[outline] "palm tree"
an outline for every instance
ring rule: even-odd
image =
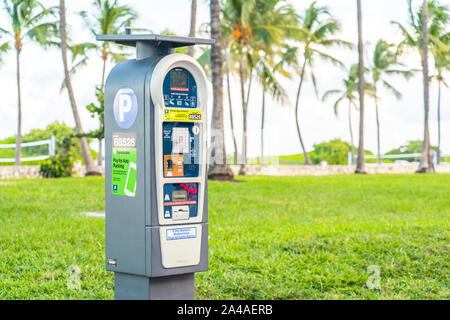
[[[231,128],[231,132],[234,148],[234,164],[238,164],[238,152],[236,136],[234,128],[234,119],[233,114],[231,93],[230,68],[230,57],[229,50],[227,50],[228,46],[226,38],[222,36],[222,56],[224,56],[224,70],[226,77],[227,96],[228,100],[229,108],[229,112]],[[207,76],[210,77],[211,73],[211,48],[200,48],[204,52],[196,59],[203,68]]]
[[[361,0],[357,0],[357,9],[358,31],[358,42],[359,64],[358,72],[359,78],[359,94],[360,106],[359,104],[360,112],[359,135],[359,143],[357,163],[355,173],[366,173],[365,164],[364,138],[364,100],[365,92],[364,63],[364,50],[363,46],[362,25],[362,15]]]
[[[266,53],[264,56],[258,58],[257,69],[257,76],[262,88],[262,101],[261,124],[260,141],[261,147],[261,151],[260,162],[263,167],[265,165],[264,154],[264,131],[265,119],[266,99],[266,95],[268,91],[275,100],[283,103],[287,101],[287,95],[283,87],[276,77],[276,73],[282,74],[288,78],[292,78],[289,73],[282,69],[280,65],[276,65],[269,54]]]
[[[442,85],[448,87],[444,77],[444,70],[450,70],[450,32],[446,32],[446,30],[439,31],[444,33],[439,35],[439,41],[445,45],[441,46],[432,46],[431,49],[434,59],[434,63],[436,74],[432,77],[438,81],[438,102],[437,109],[438,131],[438,137],[437,160],[437,164],[440,164],[441,152],[440,148],[441,142],[441,89]],[[448,22],[448,11],[447,14],[447,18],[445,18],[446,11],[444,11],[442,16],[444,21]]]
[[[222,45],[221,23],[220,16],[220,9],[219,0],[211,0],[210,5],[211,35],[215,42],[212,47],[211,54],[211,66],[213,85],[213,95],[214,99],[213,104],[213,111],[211,128],[214,130],[214,136],[211,138],[214,139],[214,147],[211,152],[211,158],[212,162],[208,172],[208,177],[211,179],[224,180],[232,180],[234,175],[231,169],[226,162],[226,154],[224,137],[223,114],[223,68]]]
[[[380,39],[376,44],[373,56],[372,65],[371,69],[374,91],[376,115],[377,137],[377,152],[378,164],[381,164],[380,139],[380,128],[379,111],[378,100],[379,102],[377,86],[380,81],[381,81],[384,87],[388,90],[398,99],[400,99],[402,95],[396,88],[385,79],[385,76],[394,75],[401,75],[408,79],[412,76],[412,71],[396,69],[395,67],[404,65],[398,63],[396,50],[391,50],[396,46]]]
[[[33,0],[2,0],[10,21],[11,30],[1,29],[0,33],[2,33],[11,39],[1,45],[1,51],[6,52],[10,47],[14,46],[16,53],[16,74],[17,88],[18,110],[18,124],[16,142],[15,161],[15,165],[19,166],[21,164],[22,116],[21,82],[20,67],[20,55],[22,51],[24,42],[28,40],[37,43],[45,48],[49,46],[57,33],[57,22],[45,20],[50,15],[55,15],[56,7],[45,8],[39,1]]]
[[[137,18],[137,13],[127,5],[119,5],[118,0],[94,0],[93,3],[94,9],[94,13],[85,11],[81,11],[80,13],[90,31],[94,36],[98,34],[121,34],[126,27],[131,25],[131,21]],[[104,90],[106,66],[108,59],[110,59],[115,63],[125,60],[126,56],[119,49],[121,46],[109,41],[104,41],[100,44],[91,44],[92,48],[97,51],[101,58],[103,63],[101,81],[100,85],[102,90]],[[99,137],[99,144],[98,165],[102,166],[102,139]]]
[[[297,133],[304,156],[305,161],[307,165],[313,165],[306,151],[300,129],[299,118],[299,104],[301,92],[305,78],[307,69],[308,68],[314,88],[317,95],[317,84],[316,77],[314,73],[314,62],[316,57],[336,65],[343,66],[342,62],[322,50],[336,45],[341,46],[352,47],[351,43],[338,39],[332,38],[333,35],[340,30],[340,26],[337,20],[332,17],[329,11],[328,7],[317,7],[315,0],[305,11],[304,15],[301,20],[300,42],[303,48],[296,48],[296,53],[291,61],[297,64],[297,69],[300,76],[297,92],[295,107],[295,116]],[[302,60],[301,66],[298,64]]]
[[[438,141],[437,160],[437,164],[440,164],[441,153],[440,149],[441,141],[441,87],[443,84],[446,88],[448,86],[443,75],[444,70],[450,70],[450,55],[446,52],[438,51],[433,53],[435,64],[436,74],[434,78],[438,81],[438,102],[437,109],[438,131]]]
[[[190,29],[189,36],[191,37],[195,37],[196,25],[197,4],[197,0],[191,0],[191,14]],[[194,46],[190,46],[188,49],[188,55],[192,56],[193,58],[194,54]]]
[[[285,58],[282,48],[285,47],[286,40],[292,39],[296,37],[298,33],[298,22],[299,18],[295,13],[290,6],[286,6],[282,1],[276,0],[267,0],[262,3],[257,5],[259,9],[255,18],[258,24],[265,24],[269,26],[275,26],[278,30],[271,36],[266,38],[261,41],[262,50],[259,51],[255,50],[253,57],[257,79],[262,88],[262,98],[261,129],[260,136],[261,152],[260,161],[261,165],[265,165],[264,156],[264,133],[266,100],[266,93],[269,92],[270,96],[281,103],[287,102],[287,94],[275,75],[278,73],[288,78],[291,78],[291,74],[284,70],[281,63],[275,64],[275,58]]]
[[[224,3],[222,10],[223,19],[222,22],[222,31],[227,41],[230,57],[229,62],[226,66],[232,70],[236,70],[239,78],[243,119],[242,156],[240,160],[240,174],[245,174],[246,166],[247,142],[246,133],[247,135],[247,114],[249,94],[251,89],[252,67],[251,51],[252,47],[253,33],[252,26],[250,18],[258,0],[232,0]],[[246,94],[246,82],[247,84],[247,97]]]
[[[412,0],[408,0],[409,28],[405,27],[401,23],[394,21],[391,22],[399,28],[404,38],[399,45],[399,52],[401,53],[405,47],[417,50],[420,56],[423,73],[424,99],[424,129],[423,152],[417,172],[429,172],[433,170],[433,165],[431,157],[431,146],[429,136],[428,122],[429,112],[429,93],[428,62],[428,53],[429,47],[446,52],[448,48],[442,38],[441,34],[447,34],[446,30],[449,18],[449,14],[447,6],[441,5],[435,0],[428,1],[424,0],[423,4],[415,14],[412,7]]]
[[[349,70],[347,78],[343,79],[343,89],[336,89],[325,92],[322,98],[322,101],[326,101],[329,97],[338,95],[333,105],[335,115],[338,116],[338,109],[340,105],[344,100],[348,100],[348,123],[350,136],[352,159],[352,163],[355,163],[355,152],[353,131],[352,126],[351,116],[352,107],[359,109],[358,105],[355,103],[358,99],[359,81],[359,64],[353,64]],[[365,85],[365,94],[369,95],[374,96],[374,89],[371,84],[366,82]],[[368,69],[365,69],[365,73],[369,71]]]
[[[421,163],[417,171],[420,172],[429,172],[433,168],[433,164],[431,156],[431,149],[429,133],[429,120],[428,122],[429,114],[429,82],[428,73],[429,75],[428,66],[428,47],[429,43],[428,36],[428,5],[427,0],[423,0],[422,13],[422,35],[423,33],[422,41],[423,63],[423,74],[424,96],[424,107],[425,111],[424,122],[424,138],[422,154],[421,159]]]
[[[230,54],[229,50],[226,49],[222,51],[224,51],[225,59],[226,85],[227,83],[227,94],[229,106],[229,110],[230,122],[232,137],[234,149],[234,163],[238,165],[238,150],[236,136],[234,126],[234,121],[232,105],[231,91],[230,78]],[[227,48],[227,46],[224,47]]]
[[[66,29],[65,6],[65,0],[60,0],[60,38],[61,42],[60,44],[61,50],[64,69],[65,78],[64,82],[68,92],[69,100],[71,105],[76,127],[76,134],[83,134],[83,130],[74,95],[73,88],[71,82],[67,58],[67,38]],[[98,174],[95,167],[94,161],[92,157],[87,139],[85,136],[81,136],[80,141],[81,149],[86,168],[86,174],[89,175]]]
[[[294,31],[298,31],[297,18],[291,6],[286,4],[286,0],[230,0],[225,3],[222,11],[223,17],[222,29],[227,42],[231,57],[230,70],[237,70],[239,79],[242,105],[243,119],[242,159],[240,169],[240,174],[245,174],[246,170],[247,140],[247,117],[249,101],[255,65],[255,61],[254,56],[261,51],[266,51],[273,46],[282,43],[287,37],[293,37]],[[272,16],[277,17],[275,20]],[[270,25],[267,21],[271,21]]]

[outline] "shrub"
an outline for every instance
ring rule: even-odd
[[[72,175],[73,163],[73,158],[69,155],[64,156],[62,155],[56,155],[51,157],[46,161],[43,162],[40,167],[40,174],[45,178],[50,178],[69,177]]]
[[[347,163],[347,156],[351,149],[350,145],[346,142],[339,139],[334,139],[330,141],[317,144],[314,144],[314,152],[310,154],[311,159],[314,164],[319,164],[321,160],[325,160],[331,165],[343,165]]]

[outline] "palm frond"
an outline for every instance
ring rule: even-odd
[[[133,28],[131,25],[133,20],[137,18],[138,14],[130,7],[126,5],[120,5],[117,0],[112,1],[108,0],[94,0],[94,10],[90,11],[80,11],[79,13],[88,28],[93,35],[102,34],[115,34],[122,33],[126,27],[130,27],[134,31],[148,31],[147,29],[137,28]],[[99,54],[103,54],[103,49],[107,52],[112,61],[116,63],[124,60],[129,55],[123,51],[124,46],[113,43],[104,43],[103,45],[95,47],[93,46],[87,47],[84,49],[92,50],[96,50]]]
[[[349,49],[354,49],[355,47],[355,45],[351,42],[339,39],[324,39],[317,42],[321,45],[327,47],[334,46],[343,47]]]
[[[333,108],[335,116],[338,116],[338,108],[341,102],[344,100],[345,96],[342,96],[338,98],[333,105]]]
[[[110,52],[110,53],[112,56],[112,60],[116,63],[126,60],[128,54],[124,53],[122,53]]]
[[[5,29],[0,27],[0,39],[1,39],[3,35],[11,35],[11,32]]]
[[[202,51],[201,55],[197,58],[197,62],[202,66],[205,71],[205,73],[209,79],[211,75],[211,50],[209,47],[207,48],[202,47],[201,49]]]
[[[416,47],[417,45],[417,41],[407,30],[401,23],[395,21],[391,21],[391,24],[395,25],[399,28],[401,32],[404,37],[404,39],[400,44],[409,46],[410,47]]]
[[[54,39],[59,37],[58,26],[57,22],[47,22],[35,26],[28,30],[23,36],[29,39],[38,43],[45,48],[59,42]]]
[[[3,63],[3,55],[9,51],[10,47],[10,46],[9,42],[5,42],[2,44],[0,44],[0,65],[4,64]]]
[[[40,22],[45,18],[50,15],[51,16],[56,17],[57,11],[60,7],[54,6],[47,8],[46,8],[41,5],[41,7],[42,11],[37,13],[37,14],[30,18],[26,21],[26,26],[28,27],[32,27],[39,23]]]
[[[342,91],[337,89],[333,89],[335,90],[329,90],[324,93],[321,100],[323,101],[321,102],[325,102],[330,96],[338,94],[342,94]]]
[[[69,74],[72,76],[76,74],[81,68],[86,66],[88,61],[88,57],[84,57],[84,58],[74,65],[72,67],[69,71]],[[65,88],[66,90],[66,84],[65,79],[64,79],[60,87],[60,92],[62,92]]]
[[[402,95],[401,92],[400,92],[388,82],[384,80],[382,81],[384,86],[384,87],[390,91],[397,99],[401,99]]]
[[[69,48],[71,50],[72,56],[72,61],[75,61],[77,57],[82,56],[82,57],[87,56],[87,55],[89,51],[97,50],[99,49],[99,45],[95,43],[85,42],[86,43],[81,43],[73,45],[70,45]]]
[[[312,51],[318,55],[321,59],[325,61],[330,62],[334,65],[341,67],[345,67],[343,63],[338,59],[330,55],[316,49],[311,49]]]
[[[389,69],[384,71],[386,74],[393,75],[398,75],[403,77],[408,80],[417,72],[421,70],[414,69],[406,70],[393,69]]]
[[[311,69],[311,78],[313,85],[314,91],[317,98],[318,99],[319,99],[319,95],[317,83],[316,77],[313,71]]]

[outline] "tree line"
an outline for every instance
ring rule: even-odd
[[[358,45],[338,38],[341,26],[328,7],[319,5],[314,1],[300,14],[285,0],[210,0],[210,14],[209,33],[216,41],[211,50],[203,49],[197,56],[199,61],[211,73],[214,99],[212,119],[212,128],[221,133],[216,139],[209,174],[211,178],[232,179],[232,173],[227,163],[224,139],[224,99],[228,102],[235,162],[240,162],[240,174],[246,173],[248,121],[248,106],[257,82],[261,88],[261,150],[260,161],[264,166],[264,133],[267,97],[284,104],[288,100],[288,96],[280,81],[283,77],[298,83],[293,111],[298,139],[307,165],[313,164],[306,150],[300,122],[302,115],[302,92],[305,82],[311,82],[318,98],[326,102],[333,98],[332,104],[336,115],[340,112],[343,102],[347,104],[348,123],[352,156],[357,159],[356,173],[365,173],[364,144],[364,110],[366,97],[375,100],[378,162],[381,163],[380,147],[382,138],[379,110],[382,94],[389,92],[400,100],[401,94],[391,83],[392,76],[399,75],[407,79],[420,70],[412,70],[401,61],[406,51],[416,51],[419,55],[422,67],[424,94],[424,134],[422,156],[418,172],[427,172],[433,169],[429,136],[429,81],[438,81],[438,162],[440,149],[440,103],[441,87],[447,86],[443,75],[450,67],[450,35],[448,31],[449,9],[437,0],[423,0],[423,4],[416,11],[411,0],[407,0],[409,20],[406,26],[394,20],[390,23],[403,34],[403,40],[399,43],[390,43],[382,39],[378,40],[368,62],[364,62],[363,21],[364,13],[361,0],[356,0],[356,16],[358,23]],[[106,65],[108,61],[116,63],[127,58],[122,47],[109,42],[98,43],[94,42],[72,43],[66,20],[65,0],[60,0],[59,6],[47,7],[37,0],[3,0],[3,5],[9,19],[9,25],[3,22],[0,26],[0,62],[5,53],[15,50],[18,111],[16,143],[16,165],[20,165],[22,125],[22,107],[20,79],[20,55],[25,41],[40,44],[43,48],[56,47],[61,51],[64,80],[61,88],[67,91],[76,126],[76,131],[87,172],[96,173],[96,166],[89,150],[88,137],[98,137],[100,154],[103,135],[103,93]],[[103,63],[100,84],[96,89],[97,102],[88,106],[88,110],[100,120],[99,130],[89,133],[84,132],[70,77],[95,54],[99,56]],[[92,10],[79,12],[92,35],[122,33],[139,16],[134,9],[115,0],[94,0]],[[326,91],[323,95],[319,95],[316,67],[318,61],[345,70],[341,87]],[[234,75],[239,81],[240,107],[242,114],[243,139],[241,147],[237,144],[231,94],[231,80]],[[359,61],[348,67],[344,65],[340,58],[329,53],[335,46],[352,50],[358,47]],[[350,121],[352,110],[360,113],[358,149],[354,140],[354,130]],[[196,36],[196,23],[197,1],[191,0],[190,36]],[[433,57],[435,74],[429,76],[429,56]],[[195,56],[194,48],[190,47],[186,53]],[[102,154],[98,158],[101,166]]]
[[[103,122],[103,90],[105,81],[106,63],[109,60],[116,63],[125,60],[126,56],[121,48],[113,43],[106,42],[99,44],[95,42],[73,43],[67,29],[65,0],[59,0],[59,6],[45,7],[40,1],[32,0],[3,0],[3,5],[9,19],[9,26],[0,25],[0,62],[3,55],[14,48],[16,55],[16,68],[18,112],[18,122],[16,140],[15,165],[21,165],[22,113],[20,56],[24,41],[37,43],[44,48],[56,47],[61,51],[64,80],[61,88],[67,91],[75,123],[75,132],[71,135],[79,139],[82,155],[88,174],[100,174],[93,159],[88,142],[88,137],[96,137],[99,142],[98,166],[101,166],[102,156]],[[91,54],[97,54],[102,59],[103,65],[100,84],[96,89],[97,103],[89,104],[87,108],[92,115],[97,115],[100,121],[100,128],[92,132],[84,132],[71,80],[71,76],[81,67],[85,66]],[[128,6],[119,4],[117,0],[94,0],[92,12],[82,11],[78,14],[84,19],[86,26],[93,34],[112,34],[123,33],[124,28],[130,25],[131,21],[137,18],[137,13]]]
[[[436,0],[424,1],[416,11],[411,0],[407,0],[409,20],[407,26],[395,21],[391,21],[392,27],[401,31],[403,38],[400,43],[390,43],[382,39],[377,41],[373,52],[369,54],[371,61],[365,63],[362,21],[364,13],[361,0],[356,1],[358,28],[358,45],[359,61],[347,69],[339,58],[328,53],[333,47],[342,47],[351,50],[357,46],[337,37],[340,30],[340,23],[326,6],[318,6],[315,0],[299,15],[287,1],[279,0],[229,0],[220,3],[221,15],[216,15],[216,19],[220,19],[222,41],[215,46],[222,46],[215,52],[223,52],[223,67],[219,65],[211,67],[225,70],[233,142],[236,160],[239,150],[235,138],[230,89],[230,73],[235,75],[239,78],[243,124],[243,143],[241,149],[242,159],[246,159],[247,147],[247,111],[253,83],[257,80],[262,88],[261,125],[261,164],[264,164],[264,149],[263,140],[265,116],[265,103],[267,94],[281,102],[285,101],[287,95],[279,80],[282,76],[298,82],[294,113],[298,138],[307,165],[312,164],[305,147],[300,125],[302,100],[301,94],[305,81],[311,81],[317,95],[319,90],[315,69],[316,60],[346,69],[348,74],[342,79],[343,87],[326,91],[321,98],[324,102],[335,95],[333,105],[336,115],[343,101],[348,103],[348,117],[352,156],[356,158],[351,119],[352,108],[360,112],[358,149],[356,173],[365,173],[364,144],[364,103],[366,97],[374,99],[376,108],[377,146],[378,163],[381,163],[381,140],[379,112],[379,105],[381,101],[381,86],[400,100],[401,94],[390,82],[391,76],[398,75],[408,79],[416,72],[422,71],[424,80],[424,134],[422,156],[417,172],[427,172],[433,170],[429,137],[429,82],[436,79],[440,87],[445,84],[443,73],[449,70],[450,50],[448,26],[449,18],[449,8]],[[414,70],[409,68],[401,61],[406,51],[415,51],[419,53],[422,70]],[[430,76],[428,69],[428,51],[433,57],[437,74]],[[438,162],[440,157],[440,98],[441,92],[439,88],[438,107]],[[245,174],[246,165],[245,160],[241,162],[240,172]],[[213,92],[222,91],[222,85],[216,85]],[[224,110],[215,100],[214,108]],[[214,28],[211,28],[215,39]]]

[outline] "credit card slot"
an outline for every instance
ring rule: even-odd
[[[175,220],[185,220],[189,219],[189,206],[173,206],[172,209],[172,219]]]

